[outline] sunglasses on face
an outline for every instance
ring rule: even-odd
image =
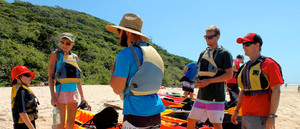
[[[30,77],[31,77],[31,75],[27,73],[26,73],[21,76]]]
[[[216,35],[204,35],[204,38],[207,39],[211,39],[219,34],[214,34]]]
[[[60,41],[61,44],[65,44],[65,45],[70,46],[72,44],[70,42],[66,42],[66,43],[64,41]]]
[[[244,45],[242,46],[246,46],[247,47],[251,45],[251,44],[255,44],[257,42],[246,42],[242,44]]]

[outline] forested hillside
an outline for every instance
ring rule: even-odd
[[[111,66],[118,52],[123,49],[119,45],[119,41],[116,35],[109,32],[105,29],[105,26],[112,23],[92,16],[85,13],[72,10],[68,10],[57,6],[53,7],[34,5],[30,3],[18,1],[13,3],[8,3],[4,0],[0,0],[0,82],[0,86],[9,86],[11,80],[10,76],[10,72],[13,67],[17,65],[24,65],[36,73],[36,76],[31,85],[36,85],[40,81],[47,81],[48,75],[48,66],[50,53],[57,48],[57,43],[58,35],[63,32],[71,32],[76,38],[75,45],[72,50],[75,53],[80,57],[79,65],[83,72],[82,84],[108,84],[109,82],[111,71]],[[168,53],[167,51],[152,43],[152,45],[156,48],[163,59],[165,64],[165,72],[163,82],[164,85],[173,84],[175,79],[178,83],[178,80],[181,76],[184,66],[191,61],[183,57],[176,56]]]

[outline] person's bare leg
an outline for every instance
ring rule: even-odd
[[[60,111],[60,116],[61,124],[60,124],[56,126],[53,127],[56,129],[64,129],[65,123],[65,116],[66,112],[65,114],[66,108],[66,104],[58,104],[57,106]]]
[[[197,120],[195,119],[188,118],[187,121],[187,129],[195,129],[195,127]]]
[[[79,103],[70,103],[72,104],[68,104],[67,107],[67,119],[66,126],[67,124],[67,129],[73,129],[73,127],[75,123],[75,119],[77,108],[77,104]]]
[[[187,98],[188,96],[188,92],[186,91],[184,91],[184,97]]]
[[[191,92],[190,93],[190,98],[193,99],[193,94],[195,93]]]

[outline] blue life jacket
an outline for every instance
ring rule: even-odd
[[[69,54],[63,54],[63,61],[59,64],[59,68],[55,71],[55,80],[57,81],[56,84],[73,83],[71,82],[76,83],[80,82],[81,75],[81,71],[78,65],[76,58],[74,54],[70,52]],[[56,50],[57,59],[60,60],[60,53],[62,53],[62,50]]]
[[[122,100],[123,98],[132,95],[138,96],[145,95],[149,95],[157,93],[160,88],[162,82],[164,71],[164,64],[162,59],[155,49],[151,46],[148,43],[148,46],[140,46],[136,44],[133,44],[138,47],[142,49],[143,55],[143,60],[142,65],[139,60],[135,50],[134,51],[133,45],[130,46],[138,67],[139,69],[135,74],[129,81],[129,82],[128,86],[123,90],[131,90],[131,92],[127,94],[121,93],[120,96]]]

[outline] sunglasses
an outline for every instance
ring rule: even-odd
[[[252,44],[256,44],[258,42],[246,42],[242,44],[244,45],[242,46],[246,46],[247,47],[251,45]]]
[[[31,77],[31,75],[27,73],[26,73],[21,76],[30,77]]]
[[[61,44],[66,44],[64,45],[70,46],[72,44],[69,42],[64,43],[64,41],[60,41]]]
[[[216,35],[204,35],[204,38],[207,39],[211,39],[219,34],[214,34]]]

